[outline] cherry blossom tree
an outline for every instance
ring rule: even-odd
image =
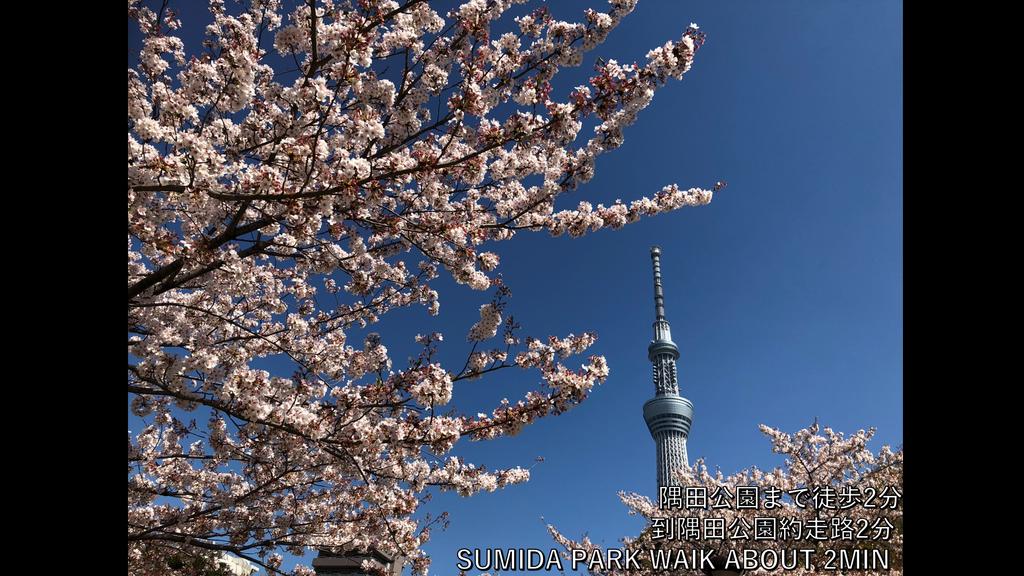
[[[421,549],[437,519],[417,514],[432,489],[453,490],[467,496],[528,480],[523,468],[486,470],[449,454],[459,439],[482,440],[514,434],[539,418],[562,413],[581,402],[609,373],[604,357],[591,356],[575,369],[565,363],[593,345],[594,334],[525,338],[505,313],[509,291],[498,275],[497,244],[528,230],[575,236],[687,206],[706,205],[716,189],[667,187],[646,198],[556,210],[556,200],[593,178],[596,157],[621,145],[625,129],[667,81],[687,73],[704,38],[695,25],[650,52],[642,65],[600,61],[588,83],[558,96],[550,82],[561,69],[575,67],[635,8],[636,0],[610,0],[607,11],[583,10],[577,23],[558,20],[543,6],[510,19],[513,0],[471,0],[442,15],[424,0],[254,0],[238,3],[210,0],[208,21],[183,21],[170,5],[128,1],[128,16],[140,29],[137,64],[128,69],[128,388],[131,414],[144,424],[128,433],[128,573],[165,574],[171,561],[186,566],[228,551],[281,574],[282,553],[300,555],[312,549],[371,548],[410,559],[416,573],[426,573],[430,561]],[[436,357],[444,335],[428,330],[415,337],[423,351],[406,366],[395,366],[382,335],[366,332],[388,311],[419,305],[438,315],[440,299],[431,282],[443,272],[474,290],[494,290],[469,332],[465,365],[443,367]],[[447,408],[458,382],[512,367],[539,371],[544,384],[515,402],[506,400],[487,412],[466,415]],[[201,42],[186,47],[183,32],[204,26]],[[594,123],[593,135],[580,139],[584,122]],[[268,371],[268,360],[291,368]]]
[[[721,496],[708,498],[703,506],[662,506],[663,502],[635,493],[619,493],[630,514],[645,518],[648,524],[638,537],[623,539],[625,549],[637,549],[640,569],[624,566],[620,569],[591,570],[591,574],[633,576],[664,574],[665,570],[651,565],[651,550],[661,558],[671,558],[680,551],[697,549],[708,550],[716,569],[727,569],[750,576],[773,574],[787,575],[820,574],[826,563],[832,562],[832,575],[901,576],[903,572],[903,450],[882,446],[876,455],[866,446],[876,430],[862,430],[848,436],[816,423],[791,435],[763,425],[759,428],[771,441],[772,451],[786,457],[782,466],[768,472],[753,467],[729,476],[710,471],[703,459],[676,473],[679,486],[701,489],[700,494]],[[840,569],[840,561],[825,550],[883,551],[888,557],[888,569],[875,569],[882,564],[873,557],[859,569]],[[574,541],[549,524],[550,535],[564,548],[567,560],[572,549],[600,555],[603,550],[586,537]],[[705,533],[685,535],[687,518],[695,518],[702,531],[707,518],[721,519],[726,538],[705,539]],[[805,569],[802,555],[794,569],[784,569],[781,562],[785,550],[807,550],[818,571]],[[758,507],[740,509],[735,505],[740,487],[758,487]],[[775,538],[755,539],[756,517],[774,519]],[[757,552],[756,567],[741,570],[744,550]],[[703,576],[708,573],[692,563],[690,569],[672,570],[672,574]],[[736,562],[726,566],[731,551]],[[779,498],[765,498],[770,492]],[[775,551],[763,557],[762,551]]]

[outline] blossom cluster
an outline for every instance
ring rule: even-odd
[[[903,450],[882,446],[876,454],[866,446],[875,430],[861,430],[848,436],[816,423],[793,434],[762,425],[760,429],[771,442],[772,451],[785,457],[782,466],[768,472],[754,467],[725,477],[719,470],[713,473],[702,459],[675,472],[676,486],[663,487],[660,503],[637,493],[620,493],[630,515],[640,515],[648,524],[638,537],[623,539],[630,549],[669,550],[714,549],[721,559],[734,550],[773,550],[779,553],[798,540],[801,547],[827,550],[839,540],[855,541],[858,547],[883,550],[890,563],[887,570],[866,569],[855,572],[867,576],[900,576],[903,572]],[[549,524],[548,529],[554,539],[567,550],[580,549],[597,552],[601,548],[588,539],[572,540]],[[801,575],[815,573],[811,567],[792,570],[756,570],[744,572],[760,576],[770,574]],[[638,569],[592,573],[641,576],[661,573],[648,565]],[[844,495],[851,504],[844,508],[822,505]],[[704,573],[696,568],[673,573],[698,575]],[[860,496],[864,493],[879,497],[872,504]],[[674,487],[683,497],[678,503],[672,497]]]
[[[594,177],[596,157],[623,144],[624,131],[665,83],[688,72],[703,38],[694,25],[650,53],[642,66],[602,61],[591,81],[564,96],[554,93],[551,81],[560,70],[580,64],[636,6],[636,0],[609,0],[607,11],[585,10],[577,22],[557,20],[545,5],[515,18],[516,31],[491,34],[495,26],[520,0],[471,0],[443,14],[423,0],[208,2],[208,21],[184,19],[162,4],[131,0],[127,12],[140,31],[136,63],[128,69],[128,379],[131,413],[144,424],[129,433],[129,574],[166,574],[168,562],[229,552],[281,574],[282,552],[300,555],[312,548],[373,548],[410,559],[417,574],[425,573],[430,562],[422,550],[432,524],[417,513],[427,489],[453,490],[466,496],[527,480],[523,469],[484,470],[448,454],[462,437],[479,440],[514,434],[538,418],[562,413],[581,402],[610,372],[603,356],[593,355],[575,369],[566,362],[594,344],[594,334],[521,341],[500,300],[484,305],[468,337],[473,346],[461,371],[434,360],[441,334],[416,337],[424,351],[405,367],[395,362],[382,335],[367,332],[388,312],[417,305],[439,315],[440,297],[433,282],[443,273],[474,290],[503,289],[497,245],[528,229],[575,236],[687,206],[707,204],[715,190],[669,186],[651,197],[595,208],[583,201],[574,211],[558,208],[560,198]],[[459,382],[512,366],[541,372],[543,386],[473,417],[448,408]],[[203,30],[203,44],[186,46],[181,28]],[[585,118],[597,118],[593,135],[581,137]],[[267,367],[281,360],[291,369],[280,373]]]

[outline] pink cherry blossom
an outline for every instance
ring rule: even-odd
[[[848,436],[820,426],[816,423],[791,435],[763,425],[759,429],[770,439],[772,452],[784,456],[783,465],[768,472],[753,467],[725,477],[719,470],[713,473],[701,458],[691,466],[677,471],[678,484],[683,487],[704,488],[709,495],[718,489],[725,489],[735,496],[738,488],[755,486],[763,491],[770,487],[782,494],[777,507],[769,508],[763,504],[751,509],[732,507],[661,507],[658,501],[637,493],[619,493],[630,514],[644,517],[649,523],[638,536],[622,539],[627,548],[639,550],[648,559],[651,550],[683,551],[693,549],[711,549],[724,560],[730,551],[762,550],[813,549],[818,571],[805,569],[801,563],[795,570],[754,568],[743,573],[757,575],[790,575],[819,574],[827,559],[826,549],[858,548],[884,551],[888,556],[888,569],[880,570],[867,566],[854,571],[838,570],[833,573],[872,576],[901,576],[903,572],[903,450],[882,446],[876,454],[866,446],[876,431],[862,430]],[[673,519],[696,518],[701,525],[709,518],[723,519],[725,526],[755,525],[755,517],[772,518],[780,525],[784,520],[799,522],[802,528],[811,520],[822,522],[831,530],[831,518],[850,519],[852,527],[864,527],[865,538],[843,541],[841,532],[834,541],[829,531],[827,538],[790,541],[783,539],[696,539],[670,538],[655,529],[654,519]],[[601,548],[585,537],[574,541],[550,524],[547,529],[556,542],[565,548],[600,552]],[[654,569],[649,562],[638,569],[591,571],[594,575],[643,576],[666,573],[661,569]],[[809,499],[800,506],[785,492],[792,491],[799,497],[805,490],[809,493],[832,494],[836,499],[832,510],[824,500],[815,505]],[[689,569],[671,573],[697,576],[705,574],[702,569]],[[849,506],[840,502],[842,490],[849,490]],[[876,534],[870,527],[881,526]]]
[[[162,4],[133,0],[127,11],[140,30],[137,63],[128,70],[128,317],[130,413],[142,424],[129,432],[128,553],[130,575],[166,574],[170,563],[231,553],[278,574],[284,553],[302,555],[312,549],[373,548],[408,558],[417,574],[426,573],[430,562],[422,549],[432,525],[417,513],[427,490],[452,490],[467,496],[528,480],[522,468],[486,470],[448,454],[461,439],[480,440],[515,434],[539,418],[562,414],[584,400],[610,373],[603,356],[572,361],[596,342],[593,333],[545,338],[519,337],[518,326],[504,311],[510,292],[499,275],[500,243],[528,230],[576,236],[711,200],[714,190],[668,186],[650,196],[604,206],[562,197],[594,177],[596,157],[623,144],[625,130],[667,81],[685,75],[705,37],[694,25],[649,52],[645,64],[600,63],[588,84],[559,95],[551,81],[561,69],[578,66],[636,6],[636,0],[610,0],[606,11],[581,10],[578,21],[558,21],[543,4],[494,34],[491,30],[519,0],[471,0],[443,14],[423,0],[361,0],[357,2],[254,0],[243,4],[209,0],[206,21],[185,19]],[[441,299],[433,284],[443,271],[461,285],[497,293],[469,330],[465,364],[444,367],[435,359],[444,336],[429,329],[415,338],[423,351],[406,364],[388,351],[401,336],[370,332],[389,311],[417,306],[439,315]],[[508,367],[540,372],[543,384],[521,396],[469,415],[446,408],[462,383]],[[598,121],[594,133],[580,136],[588,116]],[[186,45],[182,37],[201,37],[202,44]]]

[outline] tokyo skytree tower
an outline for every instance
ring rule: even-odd
[[[688,464],[687,441],[693,415],[693,403],[679,395],[676,362],[679,356],[678,346],[672,341],[669,323],[665,318],[660,266],[660,248],[654,245],[651,249],[654,277],[654,290],[656,319],[653,325],[654,337],[648,348],[648,356],[653,366],[653,379],[656,395],[643,405],[643,416],[656,445],[657,487],[680,484],[670,474]]]

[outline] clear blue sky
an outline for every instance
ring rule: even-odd
[[[451,528],[434,532],[428,547],[435,574],[454,574],[459,547],[555,547],[543,526],[548,521],[570,536],[588,535],[598,543],[615,547],[622,536],[635,536],[643,527],[616,498],[619,490],[654,493],[654,446],[641,415],[641,405],[654,394],[646,352],[653,315],[649,246],[661,245],[667,315],[678,347],[681,391],[696,407],[689,443],[690,458],[704,457],[727,473],[753,465],[768,469],[780,463],[756,427],[761,423],[793,431],[817,419],[842,432],[877,426],[876,447],[903,443],[902,322],[902,3],[889,0],[783,0],[773,1],[643,1],[583,66],[555,84],[556,98],[591,74],[593,57],[643,62],[647,50],[677,37],[694,21],[709,35],[686,79],[663,88],[627,133],[623,147],[598,159],[596,178],[562,200],[565,208],[585,199],[593,203],[635,199],[674,182],[684,188],[729,182],[710,205],[646,219],[618,231],[604,230],[576,240],[526,233],[496,247],[503,257],[499,270],[514,293],[508,309],[523,327],[522,334],[542,336],[594,329],[600,337],[592,351],[606,355],[612,374],[583,405],[565,415],[540,421],[516,437],[483,443],[461,443],[454,453],[491,468],[530,464],[543,455],[530,483],[467,499],[440,493],[423,510],[450,513]],[[392,312],[377,327],[397,363],[416,351],[411,336],[437,330],[446,334],[442,358],[458,364],[468,350],[464,336],[490,295],[440,281],[441,317],[432,319],[420,310]],[[470,412],[489,411],[502,396],[515,401],[537,382],[537,373],[507,370],[486,379],[457,383],[453,405]],[[548,2],[556,17],[577,21],[588,4],[603,11],[603,3]]]
[[[567,207],[584,198],[594,203],[649,194],[674,181],[685,188],[726,179],[728,187],[708,206],[684,210],[576,239],[525,234],[506,244],[501,270],[513,293],[510,309],[528,334],[564,334],[567,329],[594,329],[600,336],[594,349],[608,358],[612,374],[582,406],[562,416],[537,423],[515,438],[458,446],[469,461],[495,466],[527,464],[537,455],[545,457],[528,484],[467,499],[441,494],[429,507],[450,512],[451,528],[434,534],[428,547],[436,574],[454,574],[458,547],[553,547],[544,520],[571,537],[584,534],[609,547],[643,529],[640,519],[629,517],[615,494],[620,490],[654,493],[654,446],[641,415],[641,405],[654,394],[646,352],[654,316],[648,246],[661,244],[667,313],[680,351],[681,393],[694,403],[695,415],[689,441],[690,460],[702,456],[728,473],[753,465],[765,468],[781,463],[757,428],[762,423],[792,431],[818,419],[840,431],[878,427],[875,445],[903,443],[902,329],[902,4],[894,1],[711,1],[643,2],[593,55],[642,63],[647,50],[679,35],[691,20],[709,35],[685,80],[667,85],[629,130],[623,147],[598,159],[596,178],[564,201]],[[530,383],[510,379],[462,383],[455,396],[469,407],[505,395],[515,400]],[[442,326],[471,325],[480,297],[456,288],[442,291]],[[557,17],[576,19],[577,2],[549,2]],[[453,328],[449,346],[459,347],[462,333]]]

